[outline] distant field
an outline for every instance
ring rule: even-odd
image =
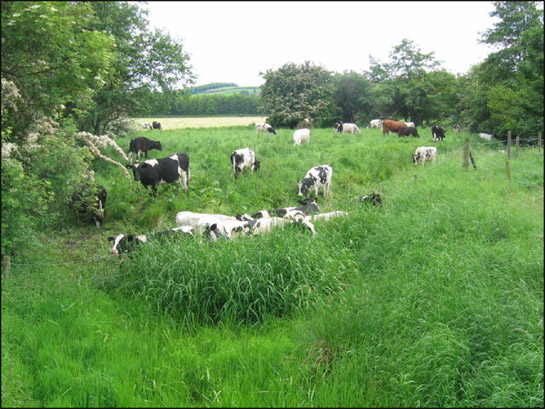
[[[260,87],[225,87],[223,88],[218,88],[207,90],[201,93],[195,94],[198,95],[206,94],[223,95],[233,95],[231,94],[241,93],[245,91],[250,95],[257,95]]]
[[[176,117],[154,118],[134,118],[134,121],[138,124],[143,122],[152,123],[153,121],[157,121],[161,123],[163,129],[192,128],[222,127],[227,126],[243,126],[253,124],[257,122],[265,122],[266,116],[214,116],[212,117]]]

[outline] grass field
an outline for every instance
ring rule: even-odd
[[[96,180],[108,189],[106,216],[98,232],[93,223],[79,227],[71,213],[64,215],[62,230],[43,231],[42,245],[21,264],[14,258],[10,277],[2,279],[2,407],[543,407],[543,314],[544,310],[543,241],[543,151],[524,147],[511,160],[512,180],[506,179],[504,154],[499,143],[484,141],[466,133],[448,134],[443,143],[433,143],[429,129],[420,129],[421,139],[383,136],[380,131],[363,129],[361,135],[338,135],[331,129],[313,129],[309,143],[293,147],[293,130],[279,129],[277,135],[257,134],[248,123],[237,127],[175,126],[152,134],[163,143],[164,151],[149,151],[150,159],[185,150],[190,155],[192,179],[187,197],[176,185],[161,185],[156,198],[110,163],[95,161]],[[241,237],[233,241],[203,242],[189,238],[163,243],[150,242],[130,257],[111,257],[107,237],[121,232],[141,234],[173,228],[176,213],[182,210],[234,214],[297,205],[296,183],[312,165],[330,164],[334,172],[330,197],[317,199],[322,211],[346,210],[350,217],[315,222],[316,237],[294,227],[255,237]],[[250,146],[262,162],[258,172],[233,179],[229,156],[231,150]],[[419,145],[439,147],[437,163],[414,167],[410,156]],[[469,137],[477,169],[461,167],[464,138]],[[382,195],[384,205],[376,207],[351,199],[374,191]],[[130,138],[153,133],[142,131],[116,140],[126,151]],[[113,147],[107,153],[119,160]]]

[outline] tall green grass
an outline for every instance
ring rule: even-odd
[[[58,407],[281,407],[543,407],[543,153],[526,147],[512,160],[513,180],[495,166],[505,162],[505,152],[471,137],[478,169],[462,170],[462,147],[467,134],[447,136],[435,164],[415,167],[410,160],[416,146],[434,144],[424,130],[420,139],[383,136],[377,130],[364,130],[360,136],[334,134],[332,129],[314,129],[309,144],[293,147],[290,130],[280,130],[278,135],[256,135],[251,127],[161,131],[164,152],[150,151],[150,157],[161,157],[181,150],[190,153],[192,179],[188,196],[175,186],[160,185],[157,198],[109,163],[96,162],[96,180],[109,190],[108,203],[102,229],[75,226],[44,232],[43,245],[35,259],[49,264],[15,265],[2,286],[2,405],[17,407],[53,406]],[[296,182],[311,166],[328,163],[334,168],[331,197],[317,201],[323,211],[347,210],[351,217],[315,222],[317,236],[292,227],[265,235],[211,243],[189,238],[143,246],[133,257],[108,257],[107,237],[119,233],[148,233],[173,227],[175,214],[182,210],[235,214],[296,204]],[[228,157],[231,150],[251,146],[263,163],[260,171],[233,179]],[[383,195],[383,207],[374,207],[350,199],[374,191]],[[118,141],[128,147],[128,138]]]

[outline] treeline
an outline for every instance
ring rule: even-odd
[[[259,101],[257,96],[240,93],[229,95],[218,95],[214,94],[196,95],[190,95],[191,90],[174,90],[165,92],[150,92],[144,97],[146,103],[141,104],[140,109],[135,112],[135,116],[185,115],[255,115],[259,114],[258,108]]]

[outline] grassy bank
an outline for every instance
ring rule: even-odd
[[[2,286],[2,406],[180,407],[301,407],[540,407],[543,400],[543,152],[527,147],[511,160],[513,173],[511,182],[497,165],[506,161],[497,144],[487,144],[469,135],[448,135],[443,144],[435,144],[425,131],[420,139],[383,136],[376,130],[364,130],[360,136],[334,134],[332,129],[313,129],[310,143],[293,147],[290,130],[280,129],[277,135],[256,135],[250,126],[239,127],[167,130],[153,133],[165,150],[149,152],[155,158],[182,151],[190,153],[192,179],[188,196],[175,186],[160,185],[157,199],[110,163],[96,162],[97,181],[107,187],[110,196],[102,229],[67,224],[66,230],[45,232],[36,262],[49,264],[12,265],[11,275]],[[245,237],[232,242],[201,243],[190,239],[160,245],[151,243],[131,259],[109,257],[106,237],[120,232],[141,234],[173,227],[176,212],[183,210],[237,214],[296,204],[296,183],[310,167],[328,163],[334,170],[331,197],[317,200],[322,211],[347,210],[351,217],[315,222],[316,237],[296,229],[279,230],[261,237]],[[263,165],[259,171],[233,180],[228,155],[233,149],[252,146]],[[410,160],[416,146],[440,146],[437,163],[415,167]],[[478,169],[462,170],[463,138],[470,136]],[[373,191],[383,195],[383,207],[375,207],[350,200]],[[129,137],[117,141],[127,150]]]

